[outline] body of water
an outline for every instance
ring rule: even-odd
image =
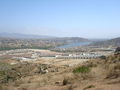
[[[81,46],[88,45],[93,42],[80,42],[78,43],[72,43],[65,45],[63,45],[56,48],[69,48]]]

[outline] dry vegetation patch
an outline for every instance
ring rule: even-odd
[[[120,84],[120,61],[119,59],[120,55],[113,55],[111,56],[110,56],[105,59],[98,59],[92,60],[85,62],[82,64],[74,66],[57,66],[45,64],[35,63],[26,63],[28,62],[21,63],[14,65],[12,65],[4,63],[0,63],[0,76],[1,86],[2,84],[4,85],[0,87],[0,90],[9,90],[11,89],[6,87],[10,87],[13,88],[10,90],[15,90],[13,89],[20,90],[58,90],[89,90],[89,89],[93,90],[98,88],[99,87],[103,86],[102,89],[107,87],[109,85],[115,85]],[[6,85],[5,83],[7,83],[7,86]]]

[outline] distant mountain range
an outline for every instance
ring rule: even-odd
[[[89,41],[89,40],[84,38],[78,37],[58,37],[52,36],[42,35],[38,35],[26,34],[12,33],[0,33],[0,38],[5,38],[18,39],[48,39],[54,41],[66,41],[67,39],[67,42],[76,42]]]
[[[21,39],[41,39],[52,38],[56,38],[54,36],[40,35],[36,35],[26,34],[12,33],[0,33],[0,37],[4,38],[8,38]]]
[[[96,42],[90,45],[99,46],[112,46],[119,47],[120,45],[120,37],[116,38],[108,40],[97,42]]]
[[[7,38],[12,39],[30,39],[28,40],[33,39],[38,39],[45,40],[43,39],[48,40],[50,41],[48,42],[59,42],[68,43],[81,42],[87,42],[91,40],[89,40],[84,38],[78,37],[57,37],[53,36],[39,35],[33,35],[25,34],[11,33],[0,33],[0,39],[6,40]]]

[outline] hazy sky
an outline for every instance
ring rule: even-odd
[[[33,34],[43,35],[58,36],[67,36],[65,37],[72,36],[76,36],[90,38],[107,38],[120,37],[120,0],[0,0],[0,32],[18,33]]]

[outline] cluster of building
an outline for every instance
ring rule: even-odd
[[[11,59],[13,59],[21,61],[32,61],[37,60],[42,57],[55,57],[56,53],[48,50],[44,50],[30,49],[17,49],[15,50],[1,51],[0,52],[0,58]]]
[[[4,57],[7,58],[5,57],[11,58],[16,60],[25,61],[32,61],[37,60],[42,57],[52,57],[56,59],[93,59],[98,58],[105,55],[105,54],[104,52],[100,53],[102,52],[86,52],[82,53],[84,52],[79,53],[75,54],[77,53],[69,54],[71,53],[59,53],[47,50],[38,50],[34,49],[36,50],[32,49],[19,49],[15,50],[3,51],[0,51],[0,57]]]
[[[97,58],[103,56],[103,55],[92,53],[83,53],[79,54],[75,54],[61,55],[56,55],[56,59],[92,59]]]

